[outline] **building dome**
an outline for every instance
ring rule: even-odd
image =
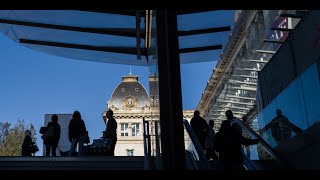
[[[145,109],[150,107],[150,100],[146,90],[145,89],[139,81],[138,83],[138,76],[134,76],[130,75],[128,76],[123,76],[122,78],[122,82],[117,86],[113,92],[109,101],[108,102],[108,108],[112,109],[113,110],[145,110]]]

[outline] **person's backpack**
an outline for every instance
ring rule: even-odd
[[[41,137],[44,141],[48,140],[48,138],[54,137],[54,126],[50,126]]]

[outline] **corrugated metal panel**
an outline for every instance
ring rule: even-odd
[[[276,54],[272,58],[258,74],[258,76],[262,98],[262,104],[264,108],[282,91],[290,84],[290,82],[296,78],[295,71],[295,66],[294,66],[290,43],[289,41],[286,41],[280,48]]]
[[[260,112],[261,112],[263,108],[263,104],[262,99],[263,101],[261,90],[259,81],[258,80],[257,85],[256,97],[256,101],[257,111]]]
[[[309,13],[295,29],[293,34],[291,35],[292,37],[292,43],[297,63],[296,62],[297,67],[297,71],[299,75],[303,72],[311,65],[320,57],[320,11],[318,10],[313,10],[315,11],[310,11]]]
[[[302,19],[300,23],[296,27],[290,34],[289,38],[286,41],[272,58],[258,74],[262,99],[262,104],[263,108],[265,107],[281,92],[299,75],[303,72],[318,59],[320,58],[320,10],[313,10],[315,11],[310,11],[308,15]]]

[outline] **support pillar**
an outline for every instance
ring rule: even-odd
[[[157,37],[158,55],[159,86],[160,104],[160,116],[161,138],[161,144],[163,163],[163,168],[166,170],[182,170],[186,169],[185,156],[184,138],[183,115],[182,105],[181,84],[180,67],[177,20],[177,15],[175,10],[157,10],[156,13]]]

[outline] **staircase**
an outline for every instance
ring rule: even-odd
[[[125,156],[109,157],[104,156],[82,157],[39,157],[0,157],[0,170],[144,170],[144,156],[129,156],[131,157]]]

